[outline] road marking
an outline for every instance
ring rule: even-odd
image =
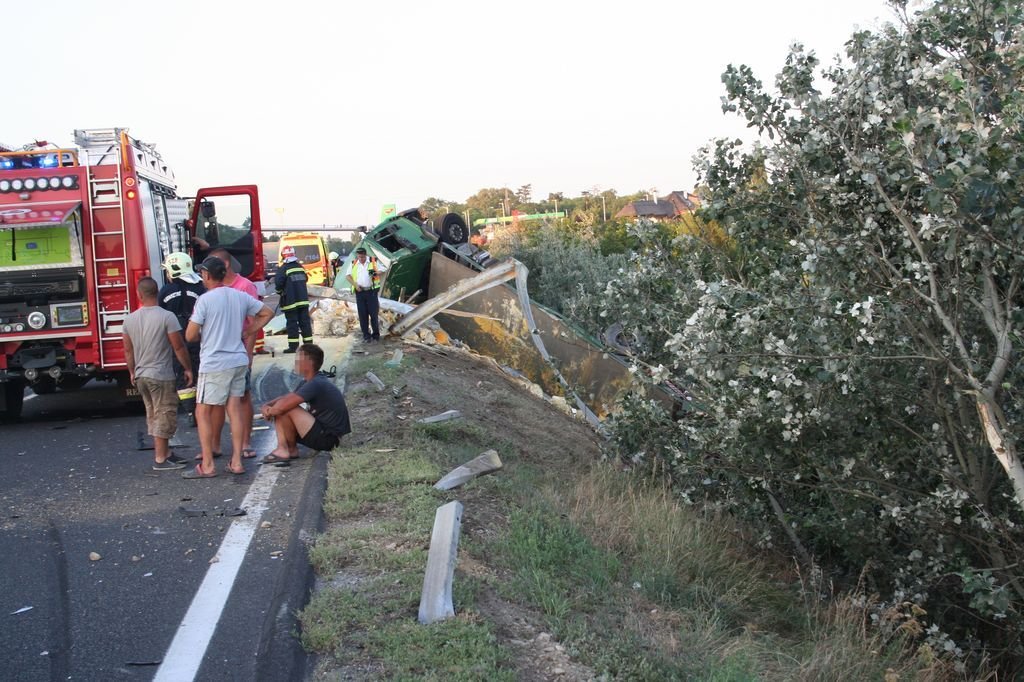
[[[262,466],[240,506],[246,510],[247,514],[234,520],[225,535],[216,555],[219,560],[211,565],[190,606],[154,678],[154,682],[187,682],[195,679],[220,618],[252,538],[266,509],[272,489],[280,473],[278,468]]]
[[[33,399],[39,396],[38,395],[38,394],[33,393],[27,396],[24,396],[23,401],[25,401]]]

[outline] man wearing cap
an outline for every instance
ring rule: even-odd
[[[375,257],[368,257],[365,247],[360,247],[355,250],[356,256],[346,277],[355,293],[361,332],[364,342],[378,341],[380,337],[379,326],[379,304],[378,293],[380,286],[380,276],[387,271],[380,267]]]
[[[307,283],[308,277],[305,270],[296,258],[294,248],[290,245],[285,245],[281,250],[282,262],[275,277],[275,288],[280,298],[280,309],[285,313],[288,347],[284,353],[295,353],[300,343],[309,344],[313,341],[309,310]]]
[[[160,307],[174,314],[182,331],[186,328],[197,300],[205,291],[201,278],[193,269],[192,260],[187,253],[177,252],[168,255],[162,266],[170,281],[161,288],[157,296]],[[195,376],[198,372],[200,365],[200,344],[185,342],[185,346],[191,361],[191,367]],[[195,415],[195,397],[181,399],[181,404],[188,417],[189,426],[196,426]],[[191,382],[185,383],[184,366],[175,359],[174,370],[178,390],[195,385]]]
[[[245,393],[249,361],[247,344],[272,317],[272,311],[259,301],[226,285],[227,267],[221,259],[211,255],[200,264],[199,270],[207,291],[197,302],[186,331],[186,340],[201,341],[200,356],[202,370],[198,377],[196,414],[202,451],[202,462],[193,470],[182,475],[186,478],[209,478],[217,475],[213,460],[225,418],[225,405],[230,414],[233,452],[227,471],[234,474],[244,474],[243,451],[248,421],[241,400]],[[254,320],[243,330],[246,318],[251,316]]]
[[[253,282],[238,272],[240,265],[236,259],[224,248],[216,248],[210,252],[210,256],[216,257],[223,261],[227,270],[224,281],[224,285],[242,292],[256,300],[260,300],[257,288]],[[256,456],[256,452],[251,446],[250,438],[252,429],[253,417],[253,408],[251,394],[251,370],[255,345],[259,332],[246,343],[246,348],[249,358],[249,370],[246,376],[246,390],[241,400],[244,413],[248,417],[244,426],[245,441],[243,445],[243,458],[252,458]],[[243,333],[252,322],[252,317],[247,317],[243,329]],[[220,436],[219,432],[215,437],[214,442],[219,444]]]

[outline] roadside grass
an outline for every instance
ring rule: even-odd
[[[444,496],[432,487],[441,474],[440,468],[419,449],[402,442],[391,452],[375,452],[381,448],[365,447],[333,458],[329,467],[329,483],[324,512],[334,524],[309,551],[316,573],[329,584],[316,592],[300,615],[302,644],[310,650],[348,661],[369,661],[383,663],[388,679],[514,680],[505,649],[497,645],[493,628],[471,609],[480,586],[474,578],[460,579],[454,589],[454,597],[461,607],[458,617],[428,626],[418,625],[416,618],[433,517]],[[332,577],[350,577],[337,586],[329,585]]]
[[[461,419],[429,425],[388,419],[389,391],[361,397],[377,407],[359,426],[375,440],[337,451],[330,465],[325,507],[329,525],[309,553],[323,585],[300,615],[302,644],[309,650],[327,655],[323,679],[516,680],[518,655],[496,618],[479,604],[493,595],[522,609],[564,646],[568,655],[600,676],[617,679],[745,681],[749,680],[952,679],[942,664],[914,657],[905,623],[895,614],[872,623],[864,595],[835,595],[823,600],[821,585],[805,585],[796,569],[778,558],[754,552],[741,530],[725,519],[696,512],[652,480],[619,471],[606,462],[565,455],[555,447],[510,436],[501,419]],[[435,509],[453,498],[466,504],[454,592],[456,617],[425,627],[415,621]],[[431,487],[443,473],[494,447],[506,465],[500,474],[479,478],[448,494]],[[408,357],[393,375],[383,366],[389,355],[355,359],[346,372],[355,377],[373,371],[390,386],[421,366]],[[509,393],[501,412],[514,416],[526,398]],[[563,417],[552,412],[549,427],[556,441],[567,428]]]
[[[568,483],[552,480],[519,488],[533,492],[520,500],[516,511],[510,515],[508,533],[482,548],[491,557],[513,576],[501,586],[504,598],[531,604],[543,614],[550,630],[597,672],[624,679],[793,680],[898,679],[905,675],[919,679],[947,679],[951,675],[943,666],[915,658],[907,633],[895,615],[887,622],[872,624],[862,599],[853,594],[829,600],[802,597],[792,574],[751,553],[748,546],[725,519],[702,517],[675,501],[670,491],[599,462]]]

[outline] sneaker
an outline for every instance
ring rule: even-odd
[[[186,460],[179,457],[172,453],[167,458],[164,462],[154,462],[152,468],[156,471],[162,471],[184,469],[187,463]]]
[[[187,422],[189,427],[195,428],[197,425],[196,419],[194,413],[190,412],[187,416]]]

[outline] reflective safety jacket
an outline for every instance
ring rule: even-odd
[[[372,256],[367,256],[366,266],[370,275],[373,290],[378,290],[380,287],[380,274],[377,269],[377,259]],[[358,258],[354,258],[351,265],[350,274],[353,283],[357,279],[356,274],[358,263]],[[356,286],[351,283],[351,291],[356,292]]]
[[[296,260],[291,260],[281,264],[275,277],[275,288],[280,298],[280,310],[285,311],[309,306],[307,287],[307,273],[301,264]]]

